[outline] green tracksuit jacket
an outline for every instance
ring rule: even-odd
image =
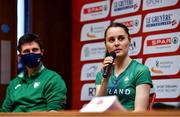
[[[22,74],[17,75],[17,77],[11,81],[7,89],[6,96],[6,97],[3,103],[1,111],[4,112],[23,112],[40,111],[59,110],[63,109],[63,105],[65,104],[66,97],[66,93],[67,91],[65,83],[61,76],[55,72],[46,68],[42,65],[38,72],[34,74],[30,77],[27,76],[26,72],[20,73]]]

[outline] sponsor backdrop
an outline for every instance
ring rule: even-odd
[[[89,102],[95,95],[95,78],[96,74],[101,68],[101,63],[105,55],[104,32],[107,26],[112,22],[119,22],[127,25],[130,31],[132,40],[131,41],[131,45],[129,55],[133,58],[149,67],[151,72],[155,90],[157,94],[156,102],[180,102],[180,23],[180,0],[105,0],[98,1],[100,0],[73,0],[73,3],[72,10],[73,8],[72,19],[73,26],[72,31],[73,35],[72,36],[72,72],[72,109],[80,109],[85,104]]]

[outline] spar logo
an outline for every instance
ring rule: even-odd
[[[139,32],[141,24],[141,20],[142,16],[140,15],[135,15],[137,16],[133,16],[122,18],[117,19],[113,22],[118,22],[123,24],[127,26],[129,30],[130,35],[131,34],[135,34]]]
[[[114,0],[112,4],[112,7],[111,16],[115,16],[125,14],[134,12],[138,11],[138,10],[140,6],[140,2],[142,1],[138,0]]]
[[[179,24],[180,19],[179,15],[180,17],[180,9],[176,9],[174,10],[164,11],[153,13],[147,14],[144,19],[145,19],[143,25],[143,31],[146,32],[161,30],[164,30],[176,28]]]
[[[160,39],[148,40],[147,42],[147,46],[152,46],[163,45],[176,44],[177,44],[178,40],[178,38],[176,37],[171,38],[173,39],[169,38],[164,38]]]
[[[108,13],[109,13],[110,1],[108,0],[106,1],[98,2],[94,3],[86,4],[82,7],[81,12],[81,21],[87,21],[92,20],[99,19],[107,17]]]
[[[88,14],[93,13],[102,12],[102,11],[107,9],[107,6],[102,7],[104,6],[95,6],[97,7],[88,8],[84,9],[84,14]]]
[[[178,50],[179,49],[180,41],[180,32],[176,32],[172,33],[169,33],[154,35],[147,36],[145,39],[144,46],[144,54],[160,53],[170,52],[174,52]]]

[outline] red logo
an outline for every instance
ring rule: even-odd
[[[151,46],[162,45],[166,45],[171,44],[171,38],[162,38],[162,39],[148,40],[147,42],[147,46]]]
[[[129,27],[133,27],[133,21],[129,21],[125,22],[121,22],[128,27],[129,29]]]
[[[103,6],[98,6],[96,7],[88,8],[84,9],[84,14],[86,14],[98,12],[102,12],[103,10]]]

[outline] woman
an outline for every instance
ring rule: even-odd
[[[97,74],[96,79],[96,96],[117,95],[119,99],[119,100],[124,107],[125,109],[136,112],[139,111],[145,111],[148,109],[149,103],[150,88],[153,87],[149,69],[145,66],[133,60],[128,56],[128,52],[130,45],[130,35],[128,29],[125,25],[118,23],[113,23],[106,29],[105,34],[105,45],[107,50],[107,54],[113,51],[116,53],[116,57],[114,61],[113,58],[109,56],[105,57],[105,58],[102,64],[102,70]],[[104,78],[103,76],[103,72],[106,66],[112,63],[113,63],[113,68],[112,66],[111,74],[108,78]]]

